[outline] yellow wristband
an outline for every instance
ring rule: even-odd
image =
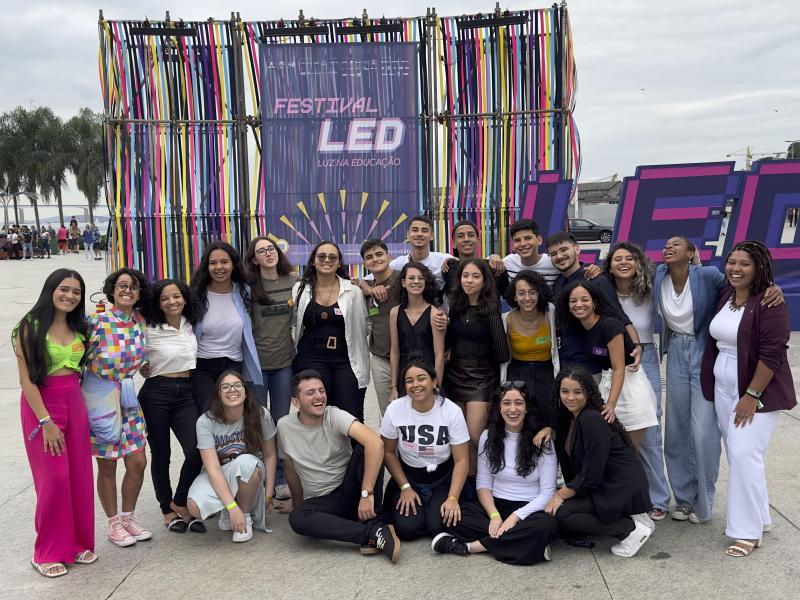
[[[501,516],[499,512],[495,511],[489,514],[490,518],[498,517],[499,518]]]
[[[411,488],[411,484],[408,482],[406,482],[406,483],[400,486],[400,490],[403,491],[407,489]]]
[[[229,511],[238,506],[237,502],[234,500],[229,504],[225,506],[226,510],[228,510]]]
[[[448,496],[447,500],[452,500],[458,503],[458,498],[457,498],[454,496]]]

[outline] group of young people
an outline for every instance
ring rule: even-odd
[[[663,263],[654,271],[640,247],[624,242],[612,247],[602,267],[579,263],[580,247],[568,232],[556,232],[546,240],[547,255],[538,253],[544,241],[535,222],[520,219],[510,228],[514,254],[481,258],[477,226],[465,220],[452,227],[453,254],[430,252],[434,224],[418,215],[408,225],[409,254],[392,258],[382,240],[365,240],[360,252],[369,277],[351,280],[339,246],[326,240],[315,246],[300,276],[270,237],[254,238],[243,256],[225,241],[208,245],[189,285],[170,279],[150,283],[141,272],[124,267],[108,276],[103,290],[111,304],[105,311],[85,316],[85,286],[78,272],[59,268],[46,281],[38,301],[13,331],[22,388],[22,427],[37,494],[34,566],[45,577],[64,576],[67,564],[95,562],[91,456],[97,461],[97,493],[107,518],[106,536],[114,545],[129,546],[153,536],[134,514],[146,467],[145,446],[150,445],[153,488],[169,532],[204,532],[212,514],[234,542],[250,541],[272,508],[289,513],[289,525],[298,535],[357,544],[362,555],[382,553],[397,562],[401,541],[430,536],[434,552],[466,555],[486,552],[505,563],[527,565],[549,559],[555,535],[579,547],[593,547],[590,536],[612,536],[614,555],[634,557],[663,517],[699,524],[710,520],[723,440],[729,461],[728,556],[748,556],[771,527],[763,461],[779,412],[797,403],[786,354],[790,318],[780,289],[773,284],[771,256],[763,244],[751,240],[736,245],[726,260],[725,272],[698,264],[697,249],[680,235],[664,242]],[[371,375],[381,415],[379,432],[364,424],[364,397]],[[176,436],[184,455],[176,486],[170,481],[170,432]],[[660,359],[666,359],[666,416],[662,444]],[[118,462],[126,466],[119,497],[115,480]],[[146,379],[138,394],[132,378],[137,371]],[[653,333],[661,329],[660,350]]]

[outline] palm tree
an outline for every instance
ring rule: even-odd
[[[38,148],[44,153],[45,157],[43,161],[37,161],[37,181],[41,194],[45,199],[49,199],[50,195],[54,195],[58,207],[60,224],[64,225],[62,190],[66,184],[67,174],[72,157],[74,145],[72,138],[61,119],[54,114],[50,108],[40,107],[34,112],[38,112],[40,127],[38,131],[39,137]]]
[[[100,192],[105,180],[103,159],[102,116],[88,108],[82,108],[77,115],[73,117],[67,122],[66,127],[71,140],[72,152],[69,167],[76,179],[76,185],[86,198],[88,203],[90,222],[94,222],[93,210],[99,201]]]
[[[0,116],[0,181],[3,185],[3,191],[14,198],[15,221],[18,221],[18,196],[23,195],[27,196],[34,210],[37,227],[39,229],[38,196],[35,191],[40,182],[39,173],[48,157],[42,145],[41,127],[42,119],[52,115],[52,111],[38,108],[34,111],[28,111],[19,107]],[[47,112],[41,115],[42,110]]]

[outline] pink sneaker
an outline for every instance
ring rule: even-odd
[[[137,540],[127,531],[123,524],[120,516],[108,518],[106,532],[109,541],[110,541],[117,546],[124,547],[135,544]]]
[[[152,535],[152,532],[143,528],[136,519],[134,514],[132,513],[126,516],[121,516],[121,522],[126,531],[137,541],[143,541],[151,539]]]

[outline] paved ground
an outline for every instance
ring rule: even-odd
[[[105,274],[103,263],[85,262],[78,255],[45,260],[0,262],[0,438],[7,441],[0,446],[0,565],[0,598],[74,599],[209,598],[381,598],[525,598],[706,599],[795,598],[800,594],[800,570],[796,556],[800,543],[800,484],[796,476],[796,458],[800,452],[800,409],[782,414],[771,447],[768,470],[771,503],[777,528],[766,535],[764,546],[747,559],[734,559],[723,556],[727,472],[722,469],[713,522],[701,526],[664,520],[637,557],[624,560],[609,554],[610,541],[600,540],[592,552],[555,544],[552,562],[531,568],[504,566],[485,555],[469,557],[433,556],[426,540],[403,544],[400,562],[394,566],[382,556],[361,557],[355,549],[345,545],[311,543],[292,534],[285,515],[273,515],[269,520],[273,533],[256,532],[253,542],[236,545],[210,521],[208,534],[175,534],[165,531],[149,480],[145,484],[136,514],[154,530],[154,539],[122,550],[104,540],[102,510],[96,504],[97,549],[100,559],[95,565],[74,567],[66,577],[50,581],[38,576],[29,566],[33,542],[34,492],[22,442],[19,418],[19,384],[9,339],[11,327],[35,301],[45,276],[58,266],[69,266],[83,273],[90,291],[97,291]],[[373,392],[367,395],[367,422],[377,426],[377,408]],[[800,357],[800,334],[792,335],[791,361],[796,366]],[[795,381],[800,381],[800,368],[794,367]]]

